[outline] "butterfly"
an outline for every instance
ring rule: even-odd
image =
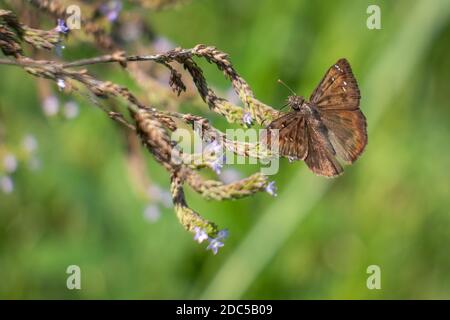
[[[349,63],[346,59],[339,59],[327,72],[310,97],[309,102],[303,97],[295,94],[288,97],[287,104],[292,110],[282,115],[267,126],[267,133],[263,139],[266,144],[270,146],[271,138],[270,130],[278,130],[279,147],[279,154],[293,160],[303,160],[315,174],[328,177],[334,177],[343,173],[343,168],[338,160],[345,163],[350,164],[357,160],[364,150],[368,140],[366,119],[360,108],[360,90]]]

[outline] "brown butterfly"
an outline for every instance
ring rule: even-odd
[[[360,92],[355,78],[352,72],[350,65],[346,59],[341,59],[330,68],[307,102],[302,96],[293,95],[288,97],[287,104],[292,110],[269,124],[268,130],[279,129],[279,154],[287,157],[291,160],[304,160],[310,169],[316,174],[328,177],[333,177],[342,173],[343,169],[337,158],[343,162],[349,164],[353,163],[362,153],[367,143],[367,127],[365,117],[359,108],[360,100]],[[270,144],[270,133],[265,138],[265,143]]]

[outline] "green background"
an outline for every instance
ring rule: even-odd
[[[199,43],[214,45],[229,54],[237,70],[248,82],[260,100],[279,108],[283,103],[288,91],[275,82],[280,77],[301,95],[309,96],[329,66],[343,56],[350,61],[361,88],[361,108],[368,118],[369,143],[362,157],[340,177],[332,180],[314,176],[302,163],[281,162],[280,172],[274,177],[280,190],[277,199],[261,193],[239,201],[207,202],[190,190],[186,190],[188,201],[192,208],[230,230],[230,238],[215,257],[181,228],[172,209],[165,209],[157,223],[149,223],[142,214],[147,200],[133,191],[126,166],[123,138],[116,126],[100,111],[81,101],[80,117],[71,121],[43,116],[33,77],[14,67],[0,66],[0,122],[4,132],[2,144],[14,151],[25,133],[37,136],[42,169],[34,173],[21,164],[14,175],[15,189],[11,195],[0,194],[0,298],[83,298],[194,299],[198,298],[299,299],[346,299],[450,298],[450,223],[449,162],[450,112],[448,87],[450,78],[450,1],[326,1],[272,0],[224,1],[198,0],[175,9],[145,13],[158,34],[166,37],[181,47],[189,48]],[[66,268],[73,264],[81,266],[82,290],[67,290],[66,285]],[[377,3],[381,9],[382,30],[368,30],[366,7]],[[151,178],[163,188],[168,188],[168,174],[146,154]],[[369,290],[366,286],[368,265],[378,265],[381,269],[381,290]],[[205,66],[205,74],[210,83],[225,91],[230,86],[213,66]],[[104,66],[111,72],[94,74],[119,82],[123,77],[113,68]],[[218,127],[225,128],[226,123],[209,113],[205,104],[203,115],[213,118]],[[240,165],[234,168],[248,176],[258,168]],[[71,48],[67,48],[67,60],[71,59]]]

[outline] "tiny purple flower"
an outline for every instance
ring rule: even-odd
[[[15,171],[16,171],[18,165],[17,158],[12,154],[7,154],[3,159],[3,163],[6,173],[12,173]]]
[[[212,160],[209,164],[212,170],[216,172],[216,174],[220,174],[223,166],[226,161],[226,157],[223,153],[222,146],[217,140],[214,140],[206,146],[204,150],[205,153],[210,153],[217,156],[216,157],[213,161]]]
[[[228,238],[229,233],[227,229],[222,229],[224,230],[220,230],[217,235],[216,240],[223,239],[224,241],[227,237]]]
[[[195,231],[194,240],[198,242],[198,243],[202,243],[203,241],[208,239],[208,235],[205,230],[202,229],[198,227],[195,227],[194,230]]]
[[[162,192],[160,201],[162,205],[166,208],[170,208],[173,207],[173,201],[171,192],[166,190],[163,190]]]
[[[253,120],[251,114],[249,112],[245,112],[242,119],[243,123],[249,126],[252,124]]]
[[[38,147],[38,143],[36,139],[33,135],[29,134],[23,138],[22,145],[24,150],[28,153],[33,153]]]
[[[56,31],[63,34],[67,34],[70,30],[66,23],[63,19],[57,19],[57,24]]]
[[[64,80],[62,79],[57,79],[57,85],[61,91],[62,90],[66,87],[66,84]]]
[[[153,46],[155,51],[158,52],[165,52],[175,49],[176,45],[167,38],[159,36],[153,42]]]
[[[211,250],[215,256],[218,252],[219,248],[223,247],[224,245],[223,241],[222,243],[218,238],[214,239],[211,239],[209,240],[210,242],[207,248],[207,250]]]
[[[136,40],[141,36],[143,27],[139,21],[125,21],[120,27],[119,33],[121,41],[126,42],[128,43]]]
[[[64,46],[61,42],[58,42],[55,46],[55,51],[57,55],[57,56],[62,57],[62,52],[65,48],[65,44]]]
[[[265,189],[267,193],[268,193],[272,196],[276,197],[277,195],[276,190],[277,192],[277,188],[275,184],[275,181],[271,181],[266,187]]]
[[[167,190],[166,190],[155,184],[152,184],[148,187],[147,192],[149,199],[160,203],[166,208],[170,208],[173,206],[172,197],[171,193]]]
[[[47,97],[43,100],[42,107],[44,113],[48,118],[57,114],[59,109],[59,102],[57,97],[53,95],[51,95]]]
[[[205,152],[209,152],[217,154],[221,152],[222,151],[222,147],[220,143],[216,140],[213,140],[212,142],[208,144],[205,148]]]
[[[149,222],[153,223],[160,219],[161,213],[157,205],[149,204],[144,210],[144,216]]]
[[[8,176],[2,176],[4,177],[0,177],[0,190],[1,190],[6,194],[12,193],[14,189],[14,184],[12,179]]]
[[[77,103],[73,101],[68,101],[64,106],[64,115],[66,119],[73,119],[77,117],[79,113],[79,107]]]
[[[220,174],[224,164],[226,161],[225,155],[219,157],[210,164],[211,168],[215,173],[219,175]]]
[[[110,21],[112,22],[116,20],[118,18],[119,14],[122,9],[122,2],[119,0],[113,0],[109,1],[106,1],[108,2],[102,4],[100,8],[100,12]]]
[[[149,198],[152,200],[159,200],[162,190],[158,185],[152,184],[147,188],[147,193]]]

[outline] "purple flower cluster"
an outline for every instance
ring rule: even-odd
[[[194,240],[198,242],[198,243],[202,243],[203,241],[207,240],[209,243],[206,249],[207,250],[211,250],[215,256],[215,254],[217,254],[219,249],[224,246],[224,242],[223,242],[228,236],[228,232],[227,230],[223,230],[219,231],[216,237],[214,238],[209,237],[207,233],[204,229],[195,226],[194,231],[195,231]]]

